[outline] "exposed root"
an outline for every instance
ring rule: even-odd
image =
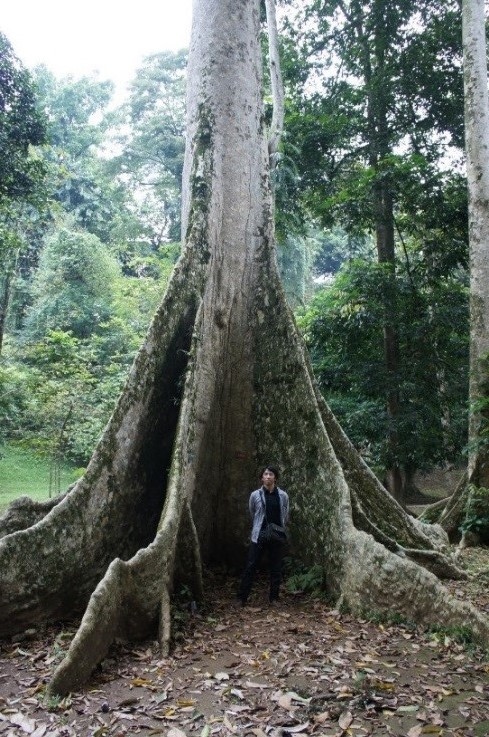
[[[12,502],[4,514],[0,518],[0,538],[15,532],[26,529],[37,523],[42,519],[56,506],[61,502],[66,495],[74,486],[73,483],[65,493],[43,502],[36,501],[26,496],[19,497]]]
[[[168,656],[170,650],[171,628],[171,601],[168,586],[163,586],[161,596],[160,622],[159,627],[159,632],[158,636],[161,655],[164,657]]]
[[[425,506],[422,511],[418,517],[419,520],[426,523],[432,523],[434,522],[439,523],[442,514],[445,508],[450,497],[447,497]]]
[[[446,501],[446,505],[444,510],[440,517],[439,522],[451,540],[455,541],[460,539],[460,526],[463,521],[465,514],[465,510],[469,494],[469,483],[468,474],[464,473],[451,497]]]
[[[374,524],[364,512],[357,497],[352,494],[351,499],[353,511],[353,517],[358,528],[372,535],[376,541],[380,543],[388,550],[400,556],[409,558],[441,578],[462,580],[468,577],[466,572],[458,566],[447,556],[438,550],[430,549],[408,548],[401,545],[394,539],[390,537]]]
[[[357,527],[368,532],[388,549],[412,559],[444,578],[464,578],[465,574],[445,552],[448,548],[448,539],[439,525],[430,525],[422,523],[407,514],[388,493],[366,465],[348,439],[328,406],[316,388],[316,396],[322,418],[336,454],[342,466],[349,487],[353,516]],[[385,514],[385,509],[389,509],[389,515]]]
[[[196,385],[195,364],[190,358],[186,378],[165,502],[154,541],[145,548],[141,549],[128,561],[114,560],[109,567],[106,574],[92,595],[77,633],[65,658],[55,672],[48,690],[53,694],[64,695],[84,682],[105,655],[116,636],[131,639],[140,639],[149,635],[159,619],[159,639],[163,655],[168,654],[171,630],[170,593],[173,585],[176,552],[182,521],[187,509],[187,519],[191,520],[187,491],[187,481],[192,479],[184,461],[188,452],[189,432]],[[199,325],[199,315],[195,321]],[[195,549],[195,540],[191,548]]]
[[[11,634],[34,622],[56,616],[65,616],[82,611],[90,596],[114,559],[127,560],[154,538],[162,510],[178,418],[183,374],[186,368],[197,307],[197,290],[203,273],[198,261],[184,257],[174,272],[164,299],[154,318],[145,343],[137,356],[123,393],[83,478],[79,480],[69,494],[40,506],[23,504],[20,508],[32,508],[39,517],[33,526],[5,535],[0,541],[0,634]],[[19,505],[14,504],[5,516],[12,521]]]
[[[86,681],[95,667],[106,655],[110,645],[121,628],[121,621],[126,614],[127,602],[131,595],[128,565],[116,558],[111,564],[104,579],[100,582],[93,594],[84,616],[67,654],[56,670],[48,686],[48,693],[58,695],[65,695],[69,692],[78,688]]]
[[[138,551],[130,561],[114,560],[92,595],[79,628],[65,658],[57,668],[49,685],[50,694],[64,695],[82,685],[105,656],[116,637],[133,640],[142,639],[154,631],[159,617],[163,615],[160,640],[163,647],[163,652],[167,652],[170,631],[169,590],[171,586],[176,542],[178,535],[178,501],[174,498],[178,490],[174,486],[172,502],[167,506],[168,512],[164,527],[151,545]]]
[[[470,628],[476,640],[484,647],[489,646],[489,619],[474,607],[453,597],[434,575],[411,560],[399,558],[361,531],[355,530],[349,533],[348,555],[345,567],[345,576],[342,590],[344,600],[355,614],[362,614],[381,611],[388,614],[396,613],[403,618],[425,626],[454,628],[463,626]]]
[[[185,517],[184,521],[190,532],[191,537],[190,544],[190,548],[192,556],[192,579],[191,583],[193,595],[196,601],[201,601],[204,596],[203,574],[202,567],[202,562],[200,544],[189,501],[187,498],[185,505]]]

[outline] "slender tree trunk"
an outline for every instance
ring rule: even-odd
[[[292,543],[303,561],[323,567],[332,600],[358,614],[374,610],[395,612],[420,622],[450,626],[470,624],[478,640],[489,643],[489,621],[471,606],[451,598],[436,576],[463,576],[447,555],[442,528],[425,526],[407,515],[376,479],[346,437],[317,389],[305,349],[281,287],[275,257],[268,148],[263,124],[259,0],[195,0],[189,66],[188,135],[184,177],[183,214],[184,250],[117,406],[82,480],[58,503],[46,509],[7,515],[0,544],[0,632],[6,636],[40,619],[64,616],[85,609],[80,628],[50,682],[50,693],[64,694],[83,684],[116,637],[136,639],[158,631],[161,651],[168,652],[171,629],[170,602],[175,581],[183,579],[193,587],[195,598],[202,594],[201,563],[242,561],[247,530],[246,504],[260,465],[274,461],[280,465],[292,500]]]
[[[0,355],[1,355],[3,344],[7,317],[11,294],[12,284],[15,274],[18,255],[18,249],[11,263],[7,263],[3,277],[0,296]]]
[[[469,419],[469,459],[468,470],[469,478],[474,485],[489,488],[489,443],[482,437],[489,429],[489,115],[485,20],[485,0],[463,0],[464,85],[465,101],[465,127],[469,197],[470,290],[470,316],[471,322],[470,345],[470,376],[469,393],[471,405]]]
[[[404,504],[402,478],[399,461],[400,440],[398,426],[400,408],[399,389],[399,371],[400,357],[397,327],[395,233],[394,208],[391,187],[388,175],[382,171],[382,162],[390,152],[386,97],[388,91],[382,78],[384,74],[384,54],[385,48],[382,33],[377,23],[374,50],[365,34],[362,15],[363,11],[359,7],[357,11],[356,31],[363,49],[362,65],[365,82],[368,89],[367,113],[369,134],[369,163],[376,173],[376,180],[373,187],[373,207],[375,222],[375,233],[378,261],[388,268],[387,280],[388,286],[384,295],[384,322],[383,326],[384,362],[386,374],[386,404],[388,425],[387,429],[390,460],[387,472],[387,484],[390,492],[399,503]]]
[[[374,194],[374,207],[376,215],[376,241],[379,264],[385,264],[388,269],[387,280],[387,288],[384,295],[384,357],[387,384],[386,393],[390,463],[388,470],[388,487],[395,499],[401,504],[405,503],[403,482],[399,462],[400,442],[398,426],[400,409],[399,388],[399,344],[397,328],[397,302],[396,295],[397,287],[395,270],[396,266],[394,240],[394,226],[393,203],[388,181],[381,180],[375,185]]]
[[[452,539],[459,539],[461,526],[465,520],[473,488],[489,488],[489,243],[489,113],[485,9],[484,0],[462,0],[462,18],[464,69],[465,132],[469,202],[470,296],[470,343],[469,410],[469,453],[467,473],[448,502],[440,522]],[[461,546],[468,544],[472,537],[462,535]]]

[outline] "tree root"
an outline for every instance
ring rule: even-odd
[[[163,516],[163,523],[154,541],[146,548],[139,550],[133,558],[127,562],[117,559],[112,562],[106,574],[92,595],[79,628],[64,659],[56,670],[48,687],[49,693],[63,695],[78,688],[86,681],[96,666],[105,656],[116,637],[132,640],[140,640],[154,632],[157,621],[160,620],[159,639],[162,655],[168,655],[171,631],[170,594],[173,578],[174,557],[177,543],[181,500],[181,490],[174,482]]]
[[[445,508],[450,497],[447,497],[425,506],[422,511],[418,518],[421,522],[429,523],[437,523],[439,524],[441,516]]]
[[[0,600],[0,635],[13,633],[39,620],[76,614],[83,608],[114,558],[127,560],[154,538],[165,498],[166,484],[180,408],[180,396],[183,391],[182,375],[186,368],[197,307],[197,288],[203,273],[198,261],[183,257],[174,272],[164,299],[154,318],[145,343],[136,358],[124,390],[83,478],[79,480],[69,494],[40,506],[32,505],[36,516],[34,525],[5,535],[0,541],[0,570],[2,594]],[[14,503],[3,519],[16,520],[16,508],[28,509],[32,506]],[[9,525],[25,527],[18,521]]]
[[[11,503],[6,511],[0,518],[0,539],[14,532],[26,529],[40,521],[56,506],[63,500],[66,495],[76,486],[72,484],[65,493],[43,502],[36,501],[27,496],[23,496],[16,499]]]
[[[445,628],[464,627],[470,628],[475,640],[485,648],[489,643],[489,619],[470,604],[460,601],[453,597],[434,575],[411,560],[399,558],[364,533],[354,529],[348,533],[348,557],[345,569],[345,577],[342,592],[345,603],[358,615],[374,611],[396,613],[405,619],[426,626]]]

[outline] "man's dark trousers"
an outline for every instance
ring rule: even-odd
[[[250,543],[247,563],[243,574],[239,591],[238,598],[244,603],[246,602],[251,590],[255,574],[263,554],[266,550],[268,554],[270,573],[270,589],[269,598],[271,602],[279,598],[279,591],[281,579],[284,544],[278,541],[271,541],[264,543]]]

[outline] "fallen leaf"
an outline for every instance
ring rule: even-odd
[[[214,679],[220,681],[230,680],[229,679],[229,674],[225,672],[219,672],[214,675]]]
[[[296,734],[304,732],[308,729],[310,723],[308,721],[299,725],[282,727],[282,731],[283,735],[292,734]]]
[[[350,711],[346,711],[341,714],[338,720],[338,724],[341,729],[344,730],[348,729],[353,720],[353,716]]]
[[[167,732],[167,737],[186,737],[186,733],[181,730],[178,728],[173,727]]]
[[[154,683],[150,680],[143,678],[137,677],[139,678],[135,678],[130,681],[131,685],[137,687],[152,687]]]
[[[420,737],[420,736],[422,732],[422,726],[418,725],[408,730],[407,737]]]
[[[20,727],[25,733],[31,734],[35,731],[36,727],[35,721],[31,719],[19,712],[13,714],[9,716],[9,721],[13,724]]]
[[[48,726],[47,724],[40,724],[31,735],[31,737],[44,737],[45,733],[46,733]]]
[[[413,713],[419,710],[419,706],[417,705],[405,705],[397,708],[397,712],[400,713]]]
[[[292,705],[292,699],[290,693],[286,693],[288,694],[282,694],[278,699],[278,705],[285,709],[290,710]]]
[[[288,692],[288,694],[294,702],[295,701],[307,705],[309,705],[311,701],[311,697],[309,698],[304,698],[294,692]]]

